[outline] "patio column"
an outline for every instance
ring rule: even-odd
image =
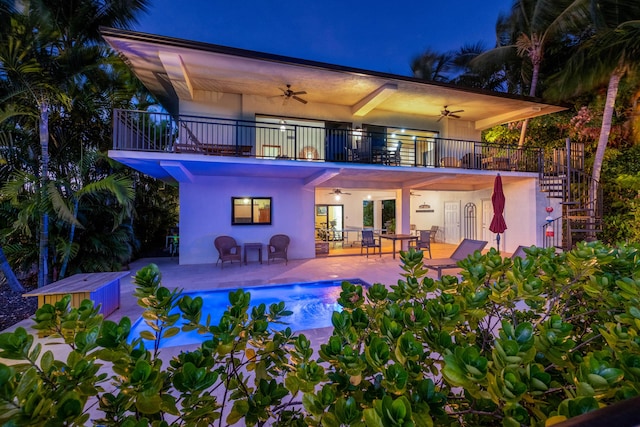
[[[400,201],[400,203],[397,203],[396,220],[397,221],[396,228],[396,233],[401,234],[410,234],[410,189],[400,189],[396,191],[396,200]]]

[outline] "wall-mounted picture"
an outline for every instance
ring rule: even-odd
[[[320,216],[321,215],[327,215],[327,206],[317,206],[316,209],[316,215]]]

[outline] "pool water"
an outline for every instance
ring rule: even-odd
[[[242,288],[251,294],[250,308],[264,303],[267,307],[271,304],[284,301],[286,310],[291,310],[294,314],[281,318],[286,324],[269,324],[273,330],[282,330],[288,327],[295,331],[332,326],[331,319],[333,311],[341,311],[342,307],[337,303],[341,290],[341,285],[344,280],[357,285],[368,287],[368,283],[360,279],[341,279],[335,280]],[[200,296],[203,300],[202,319],[203,323],[210,314],[212,324],[217,324],[222,315],[229,305],[228,293],[237,289],[225,289],[189,292],[182,293],[193,298]],[[176,336],[164,339],[161,343],[161,347],[169,347],[181,345],[198,344],[205,340],[210,335],[201,335],[194,331],[180,333]],[[141,331],[150,330],[141,317],[134,323],[129,339],[138,338]],[[150,343],[145,343],[148,349]]]

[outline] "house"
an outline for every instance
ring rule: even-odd
[[[367,227],[382,230],[392,226],[399,233],[439,226],[438,240],[452,243],[468,237],[496,242],[488,227],[492,217],[491,195],[496,174],[501,173],[507,203],[504,214],[508,227],[500,248],[510,252],[520,245],[544,245],[541,229],[548,214],[545,209],[550,203],[540,181],[540,171],[548,155],[537,148],[521,148],[480,142],[481,131],[499,124],[554,113],[564,108],[532,98],[477,90],[401,76],[204,43],[104,27],[101,34],[163,106],[166,112],[114,111],[114,145],[108,156],[150,176],[179,185],[180,209],[180,264],[212,263],[218,257],[212,243],[218,235],[231,235],[240,243],[267,242],[272,234],[290,234],[289,259],[315,258],[317,240],[358,240],[351,232]]]

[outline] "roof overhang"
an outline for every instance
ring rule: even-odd
[[[353,164],[346,167],[342,163],[262,159],[231,157],[204,156],[196,154],[177,154],[169,153],[114,150],[109,152],[109,157],[146,174],[170,183],[183,182],[192,182],[198,177],[235,176],[244,178],[273,179],[287,179],[294,180],[311,189],[318,187],[361,189],[394,190],[401,189],[451,191],[473,191],[493,188],[496,172],[453,168],[416,168]],[[526,180],[537,179],[537,173],[499,171],[505,183]]]
[[[544,102],[540,99],[466,88],[437,82],[429,82],[415,78],[342,66],[198,42],[103,27],[101,31],[104,38],[128,65],[148,89],[169,112],[175,115],[179,114],[180,100],[192,100],[201,92],[238,94],[265,98],[278,97],[286,84],[292,84],[293,89],[306,91],[304,98],[310,103],[348,107],[354,116],[365,117],[373,111],[393,116],[412,115],[435,120],[445,105],[451,110],[464,110],[463,119],[471,122],[476,130],[483,130],[496,125],[561,111],[564,107]]]

